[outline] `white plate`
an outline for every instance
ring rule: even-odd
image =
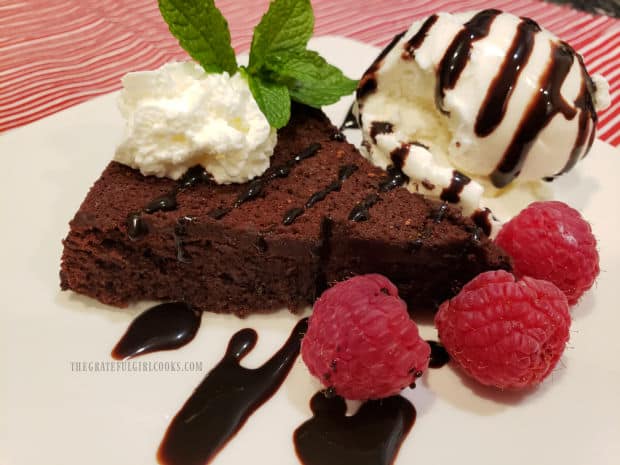
[[[0,464],[13,465],[53,464],[94,464],[134,465],[155,463],[155,453],[170,420],[207,372],[220,358],[232,333],[243,327],[254,327],[260,335],[256,349],[246,358],[246,366],[257,366],[277,349],[288,335],[297,318],[285,312],[241,320],[231,316],[205,315],[195,341],[178,350],[147,355],[137,361],[203,362],[201,372],[73,372],[71,362],[110,362],[109,351],[144,304],[127,311],[108,307],[70,292],[60,293],[58,275],[61,241],[67,231],[67,225],[89,188],[110,159],[123,127],[112,93],[0,136],[1,170],[0,201],[2,217],[1,323]],[[620,351],[618,293],[620,273],[619,218],[620,182],[620,152],[599,141],[577,170],[554,183],[559,198],[580,209],[592,225],[599,242],[602,271],[596,286],[572,312],[574,318],[570,344],[557,369],[539,389],[527,395],[500,393],[478,387],[462,377],[451,367],[429,371],[415,390],[404,392],[417,408],[418,417],[397,458],[396,464],[554,464],[571,465],[620,463]],[[299,359],[281,389],[258,411],[215,459],[214,465],[251,464],[297,464],[292,441],[293,430],[310,416],[308,401],[317,388]],[[315,39],[312,45],[352,76],[358,76],[378,51],[373,47],[335,36]],[[327,110],[334,121],[340,121],[351,101],[343,101]],[[423,336],[436,337],[433,327],[423,327]]]

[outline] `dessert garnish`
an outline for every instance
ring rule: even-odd
[[[575,305],[583,294],[590,289],[599,273],[599,258],[596,241],[589,223],[583,219],[579,212],[562,202],[557,201],[534,202],[503,226],[496,239],[496,243],[509,253],[513,259],[514,273],[518,276],[527,276],[552,282],[565,293],[570,305]]]
[[[207,375],[172,420],[160,445],[157,455],[159,462],[164,465],[203,465],[209,462],[244,424],[248,417],[275,393],[288,374],[299,353],[301,340],[307,328],[307,319],[302,319],[293,329],[289,338],[271,358],[258,368],[250,369],[241,366],[240,361],[255,347],[258,337],[254,330],[246,328],[233,335],[223,358]]]
[[[597,111],[609,105],[609,86],[601,76],[589,76],[582,59],[570,46],[531,20],[492,9],[458,14],[438,13],[424,20],[414,22],[409,29],[396,37],[364,74],[357,90],[357,115],[363,134],[365,153],[374,164],[383,168],[394,166],[400,168],[409,179],[407,186],[410,190],[461,205],[465,214],[470,214],[480,207],[482,193],[489,196],[504,194],[506,186],[518,180],[524,190],[536,189],[541,178],[552,178],[568,171],[587,153],[594,139]]]
[[[196,62],[170,63],[155,71],[131,73],[124,77],[120,100],[120,110],[127,120],[126,137],[117,150],[115,159],[148,175],[177,179],[193,166],[201,164],[218,184],[246,182],[265,172],[277,140],[276,130],[286,125],[290,118],[292,100],[316,108],[335,102],[355,89],[357,82],[348,78],[316,52],[306,48],[314,26],[314,14],[309,0],[274,0],[255,29],[247,66],[238,66],[231,43],[227,22],[212,0],[159,0],[160,10],[170,29],[181,45]]]
[[[317,108],[333,103],[354,90],[357,82],[344,76],[340,70],[327,62],[317,52],[306,49],[314,27],[314,14],[309,0],[274,0],[254,31],[248,66],[237,66],[233,49],[230,44],[230,35],[227,24],[221,13],[215,6],[213,0],[159,0],[160,10],[172,33],[179,41],[182,47],[208,72],[226,72],[232,76],[238,71],[246,78],[255,100],[273,128],[282,128],[289,121],[291,100]]]
[[[201,314],[183,302],[171,302],[157,305],[148,309],[135,318],[127,330],[112,351],[112,357],[118,360],[123,360],[156,351],[176,349],[190,342],[194,337],[199,328],[201,320]]]
[[[571,321],[567,299],[563,292],[550,282],[526,277],[518,280],[510,273],[500,270],[482,273],[464,286],[459,294],[441,305],[435,318],[440,340],[450,355],[451,359],[467,374],[483,384],[502,389],[523,389],[537,385],[550,374],[562,355],[568,340]]]
[[[399,298],[396,286],[383,276],[372,274],[359,276],[339,283],[324,292],[314,305],[307,332],[302,343],[302,357],[310,372],[315,376],[333,393],[348,399],[361,400],[385,398],[396,394],[410,385],[427,369],[431,351],[429,346],[419,335],[417,326],[407,313],[407,305]]]

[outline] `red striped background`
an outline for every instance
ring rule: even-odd
[[[26,124],[96,96],[118,89],[121,76],[130,71],[155,68],[167,61],[186,58],[159,15],[156,0],[30,0],[24,1],[0,0],[0,132]],[[531,17],[570,43],[583,54],[589,71],[605,74],[611,85],[613,106],[599,115],[599,137],[616,146],[620,145],[620,21],[604,16],[593,16],[567,8],[532,0],[495,1],[491,0],[365,0],[313,0],[316,18],[315,35],[333,34],[346,36],[380,46],[386,44],[394,34],[406,28],[412,20],[435,11],[458,11],[494,7]],[[253,28],[267,8],[269,0],[215,1],[228,19],[235,49],[241,53],[249,48]]]

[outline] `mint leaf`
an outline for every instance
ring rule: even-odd
[[[312,34],[314,26],[314,16],[310,0],[273,0],[268,10],[254,30],[249,60],[249,70],[253,73],[259,71],[261,67],[275,56],[281,53],[304,50],[308,41]]]
[[[250,89],[260,109],[263,113],[272,127],[278,129],[286,125],[290,117],[291,104],[289,92],[286,85],[266,80],[259,76],[245,73]]]
[[[348,95],[354,91],[357,85],[357,81],[350,79],[343,74],[341,70],[330,64],[316,52],[305,49],[302,53],[285,54],[270,62],[267,66],[274,75],[274,80],[287,84],[292,99],[310,106],[318,108],[324,105],[335,103],[344,95]]]
[[[234,51],[231,45],[231,40],[227,22],[212,0],[158,0],[159,9],[171,32],[179,41],[182,48],[208,72],[216,73],[226,71],[232,76],[238,70]]]

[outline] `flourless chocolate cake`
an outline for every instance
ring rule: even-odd
[[[322,112],[296,104],[289,124],[278,133],[278,142],[268,172],[247,184],[216,185],[202,169],[191,169],[181,181],[143,176],[137,171],[112,161],[92,188],[72,221],[64,246],[61,268],[61,288],[73,290],[118,307],[140,300],[183,300],[198,309],[242,315],[287,307],[294,311],[310,304],[328,284],[360,273],[382,273],[394,282],[411,310],[432,308],[455,293],[474,276],[488,269],[510,269],[510,260],[470,218],[461,217],[459,209],[412,194],[400,186],[404,176],[396,170],[386,172],[369,164],[342,136]]]

